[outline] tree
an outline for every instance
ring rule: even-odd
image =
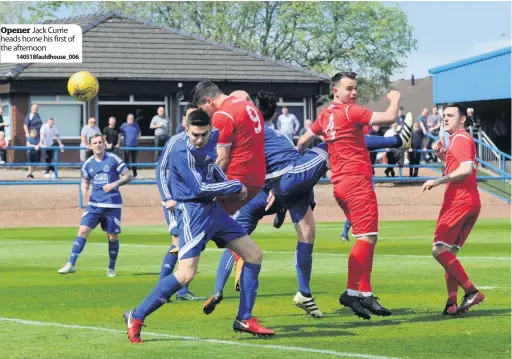
[[[65,9],[76,15],[107,10],[119,10],[143,19],[199,35],[217,42],[234,46],[292,64],[331,75],[339,71],[356,71],[360,76],[360,95],[363,101],[378,98],[382,91],[390,86],[390,76],[404,68],[408,54],[417,47],[405,13],[396,6],[387,6],[377,2],[282,2],[278,1],[246,2],[127,2],[118,1],[98,2],[54,2],[42,3],[49,11],[55,13],[57,9]]]

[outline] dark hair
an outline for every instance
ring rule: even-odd
[[[288,109],[288,106],[284,105],[283,107],[282,105],[282,109]]]
[[[96,133],[96,134],[93,135],[89,137],[89,143],[91,143],[94,138],[98,137],[102,138],[103,141],[103,138],[101,134]]]
[[[187,125],[190,126],[206,126],[210,125],[210,118],[208,114],[204,111],[200,109],[195,109],[197,110],[191,111],[187,117]]]
[[[206,97],[214,98],[223,93],[222,92],[215,83],[208,80],[202,81],[196,84],[196,85],[192,90],[190,94],[190,98],[195,107],[206,102]]]
[[[471,126],[472,125],[472,121],[468,118],[466,112],[466,108],[460,103],[449,103],[443,106],[444,109],[451,107],[453,107],[457,108],[458,112],[460,117],[466,117],[465,125],[467,126]]]
[[[357,77],[357,73],[353,72],[337,72],[331,79],[331,86],[334,87],[337,85],[342,78],[347,78],[354,79]]]
[[[194,103],[190,102],[189,101],[186,105],[184,110],[186,114],[186,112],[187,110],[192,109],[197,109],[197,107]]]
[[[276,110],[277,104],[277,99],[274,93],[262,90],[257,93],[256,102],[258,108],[263,115],[264,121],[268,121],[272,119]]]

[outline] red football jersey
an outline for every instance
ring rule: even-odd
[[[264,184],[266,173],[266,166],[264,148],[264,121],[260,111],[256,108],[252,102],[238,99],[234,97],[228,97],[221,105],[219,109],[212,115],[212,125],[219,130],[219,138],[217,146],[231,146],[230,159],[225,172],[229,179],[236,179],[241,181],[245,185],[260,187]]]
[[[481,206],[480,198],[477,187],[476,174],[476,148],[475,143],[471,135],[463,129],[459,129],[450,136],[450,142],[445,157],[446,175],[455,171],[461,163],[466,163],[468,162],[473,164],[473,172],[461,181],[451,182],[447,183],[444,202],[453,202]]]
[[[363,128],[372,124],[373,112],[363,107],[352,104],[343,104],[336,102],[332,102],[332,104],[321,112],[319,116],[309,130],[312,134],[318,136],[322,135],[328,143],[328,150],[331,166],[331,180],[333,184],[341,180],[341,176],[362,175],[372,176],[372,170],[370,158],[365,141]]]

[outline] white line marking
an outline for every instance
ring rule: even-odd
[[[162,337],[181,340],[202,342],[211,344],[230,345],[240,347],[246,347],[283,350],[307,353],[314,353],[331,355],[341,357],[371,359],[400,359],[400,358],[384,356],[363,354],[356,353],[340,352],[328,350],[299,347],[278,345],[251,344],[240,341],[232,341],[212,339],[206,339],[195,337],[172,335],[163,333],[143,332],[143,336],[149,336]],[[0,317],[0,321],[36,326],[47,326],[87,330],[126,334],[127,331],[108,328],[74,325],[58,323],[35,321],[13,318],[4,318]]]
[[[479,286],[478,289],[481,290],[479,289],[484,290],[490,290],[495,289],[498,287],[490,286]]]
[[[0,245],[19,244],[54,244],[73,243],[70,241],[33,241],[29,240],[25,241],[22,240],[18,241],[0,241]],[[508,257],[470,256],[458,256],[458,258],[465,260],[504,260],[509,261],[512,260]],[[403,258],[432,259],[432,255],[385,255],[379,254],[378,257]],[[125,244],[121,242],[120,245],[124,247],[147,248],[156,248],[167,249],[171,246],[157,245]],[[313,253],[314,256],[347,257],[349,254],[333,253]],[[272,251],[264,250],[264,253],[275,254],[284,254],[295,255],[295,252],[289,251]],[[224,249],[208,248],[204,251],[215,251],[217,252],[224,251]],[[86,245],[94,245],[107,246],[107,243],[89,243]]]

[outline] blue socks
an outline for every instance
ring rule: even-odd
[[[183,287],[177,280],[173,273],[159,281],[156,286],[153,290],[143,302],[138,306],[132,316],[137,319],[143,320],[149,315],[166,303],[171,297],[175,293]]]
[[[160,274],[159,280],[161,280],[169,275],[173,272],[175,267],[178,260],[178,255],[172,255],[171,252],[176,246],[172,244],[164,257]],[[188,293],[189,289],[189,285],[187,284],[180,289],[177,294],[179,296],[183,296]]]
[[[77,236],[73,245],[72,249],[71,254],[68,261],[74,266],[75,265],[79,255],[83,250],[85,246],[86,242],[86,238],[79,237]]]
[[[116,262],[118,256],[119,250],[119,242],[117,239],[115,242],[108,241],[108,246],[109,256],[110,260],[108,268],[112,270],[116,269],[115,268]]]
[[[172,244],[164,257],[160,274],[160,276],[159,280],[160,280],[172,273],[174,269],[178,259],[178,255],[173,255],[169,252],[177,247],[173,244]]]
[[[398,140],[398,136],[385,137],[381,136],[366,135],[365,138],[366,147],[370,150],[380,149],[385,148],[395,148],[399,147]]]
[[[310,285],[310,281],[312,269],[312,260],[313,244],[306,243],[298,241],[295,254],[295,263],[297,275],[299,291],[303,293],[311,294]]]
[[[237,317],[240,320],[246,320],[252,317],[252,310],[254,306],[256,298],[258,287],[258,279],[259,273],[261,269],[261,264],[252,264],[246,262],[244,264],[240,278],[240,298],[239,309]]]
[[[230,251],[227,248],[223,253],[221,257],[217,271],[215,283],[215,290],[214,292],[223,290],[228,279],[231,273],[234,263],[234,257]]]

